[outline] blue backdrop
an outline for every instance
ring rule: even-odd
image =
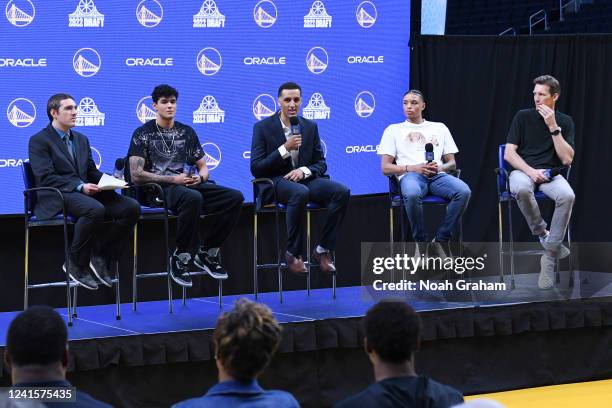
[[[249,165],[252,124],[277,110],[276,91],[281,82],[297,81],[303,89],[302,115],[317,121],[326,152],[330,176],[350,186],[353,194],[383,192],[387,187],[375,149],[387,124],[402,121],[401,96],[408,87],[410,0],[333,1],[275,0],[141,0],[119,1],[99,0],[64,0],[60,2],[41,0],[3,0],[5,17],[0,20],[0,115],[0,189],[3,193],[0,214],[14,214],[23,212],[21,162],[27,159],[28,138],[47,125],[46,101],[53,93],[66,92],[74,96],[79,107],[77,129],[89,137],[96,162],[102,171],[111,173],[115,158],[125,155],[133,130],[154,116],[149,95],[156,84],[167,83],[176,87],[180,92],[177,120],[194,127],[209,158],[208,165],[216,182],[241,189],[248,201],[252,200]]]

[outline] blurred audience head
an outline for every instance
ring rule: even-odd
[[[364,318],[365,334],[365,348],[371,358],[373,354],[383,362],[394,364],[400,364],[411,360],[420,344],[421,323],[419,317],[412,307],[402,301],[384,300],[371,307]]]
[[[218,320],[214,335],[217,364],[221,375],[222,371],[234,380],[247,381],[255,379],[267,367],[279,345],[281,338],[281,328],[273,316],[271,310],[265,305],[253,302],[243,298],[237,301],[233,310],[223,314]]]
[[[14,383],[25,380],[22,376],[26,375],[29,382],[39,375],[42,379],[65,378],[65,370],[68,363],[67,340],[67,331],[65,323],[61,316],[54,310],[47,306],[33,306],[18,314],[10,324],[6,341],[5,362],[10,366]]]

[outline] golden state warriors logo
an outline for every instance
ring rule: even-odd
[[[11,24],[17,27],[23,27],[28,25],[34,20],[35,12],[35,8],[33,4],[30,0],[10,0],[7,4],[5,9],[5,13],[6,17]]]
[[[137,19],[141,25],[145,27],[150,28],[157,26],[162,20],[163,16],[163,8],[161,4],[156,0],[142,0],[138,5],[136,9],[136,15]]]
[[[151,96],[147,96],[140,99],[137,105],[136,114],[141,123],[145,123],[151,120],[156,118],[156,112],[152,106],[152,100]]]
[[[216,74],[221,69],[222,63],[222,59],[221,55],[217,49],[210,47],[208,47],[201,50],[198,54],[196,60],[197,67],[200,72],[204,75],[209,76]]]
[[[104,27],[104,15],[99,12],[98,11],[93,0],[80,0],[75,11],[69,15],[69,27]]]
[[[90,77],[96,74],[100,70],[101,64],[101,59],[99,53],[95,50],[91,48],[81,48],[74,54],[73,59],[73,67],[76,73],[84,77]]]
[[[27,127],[33,123],[36,117],[36,109],[34,104],[29,100],[25,98],[17,98],[10,103],[7,108],[7,117],[9,121],[12,125],[16,127],[23,128]]]
[[[202,100],[198,109],[193,112],[193,123],[223,123],[225,116],[225,111],[221,110],[218,105],[214,97],[210,95],[206,95]]]
[[[332,17],[327,14],[323,1],[314,1],[308,14],[304,18],[304,28],[331,28],[332,21]]]
[[[76,126],[95,127],[104,126],[105,114],[99,111],[93,99],[89,97],[83,97],[79,103],[77,110]]]
[[[97,169],[98,169],[101,167],[102,161],[102,157],[100,152],[97,148],[90,146],[91,151],[93,160]]]
[[[223,28],[225,24],[225,17],[218,9],[216,2],[213,0],[206,0],[202,5],[198,13],[193,16],[193,28]]]
[[[368,28],[372,27],[375,23],[377,19],[377,10],[374,4],[370,1],[364,1],[358,5],[356,13],[356,19],[359,25],[364,28]]]
[[[363,118],[367,118],[373,114],[375,109],[375,99],[373,94],[367,91],[364,91],[359,93],[355,99],[354,105],[356,114]]]
[[[201,145],[201,146],[205,153],[205,160],[208,170],[212,171],[213,170],[218,167],[221,161],[221,151],[219,147],[215,144],[211,142],[208,142]]]
[[[262,0],[257,3],[254,8],[253,13],[253,17],[256,24],[262,28],[268,28],[275,24],[278,14],[277,9],[275,5],[272,1],[268,0]]]
[[[314,74],[320,74],[326,70],[328,66],[329,60],[328,54],[324,48],[320,47],[314,47],[307,52],[306,60],[306,64],[310,72]]]
[[[275,99],[269,94],[261,94],[254,100],[253,105],[253,113],[256,118],[260,120],[273,115],[276,111],[276,107],[277,108]]]
[[[330,119],[330,109],[325,103],[324,99],[320,93],[314,93],[311,97],[309,101],[307,106],[303,110],[303,116],[308,119]]]

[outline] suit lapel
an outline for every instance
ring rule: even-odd
[[[300,125],[302,140],[302,146],[298,151],[298,162],[296,168],[303,166],[303,162],[302,158],[305,151],[306,135],[305,136],[306,130],[306,129],[304,121],[298,115],[298,120]]]
[[[280,112],[278,112],[275,116],[273,121],[274,131],[275,136],[276,134],[277,141],[279,145],[284,144],[287,140],[284,133],[283,128],[280,117]]]
[[[68,153],[68,148],[66,144],[59,135],[57,131],[53,128],[50,123],[47,128],[47,135],[53,144],[55,144],[58,149],[63,153],[67,161],[74,167],[74,162],[69,152]]]

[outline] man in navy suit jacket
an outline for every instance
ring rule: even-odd
[[[302,235],[306,205],[309,201],[319,203],[327,207],[327,216],[321,240],[313,252],[313,258],[324,272],[336,273],[331,252],[335,250],[337,229],[345,214],[351,192],[346,186],[331,180],[325,174],[327,167],[323,153],[316,123],[297,115],[302,101],[300,85],[289,81],[281,85],[278,90],[279,112],[255,124],[253,130],[250,167],[253,176],[259,178],[264,177],[273,179],[278,200],[287,205],[287,249],[285,256],[289,270],[297,274],[307,274],[303,259],[304,249]],[[294,125],[292,133],[291,117],[297,117],[300,125]],[[264,196],[269,198],[265,191],[261,191]]]
[[[63,267],[73,279],[88,289],[97,289],[98,285],[92,274],[105,286],[112,287],[110,271],[112,260],[116,259],[140,213],[140,206],[135,200],[118,194],[113,191],[101,191],[97,185],[102,175],[93,161],[88,138],[82,134],[71,130],[75,125],[77,109],[74,99],[69,94],[55,94],[48,100],[47,112],[50,122],[48,126],[30,138],[29,145],[29,159],[34,174],[37,187],[53,187],[59,189],[62,194],[68,212],[77,218],[70,254]],[[63,209],[62,199],[55,193],[50,191],[40,191],[34,211],[36,216],[42,219],[54,217]],[[104,228],[105,218],[113,221]]]

